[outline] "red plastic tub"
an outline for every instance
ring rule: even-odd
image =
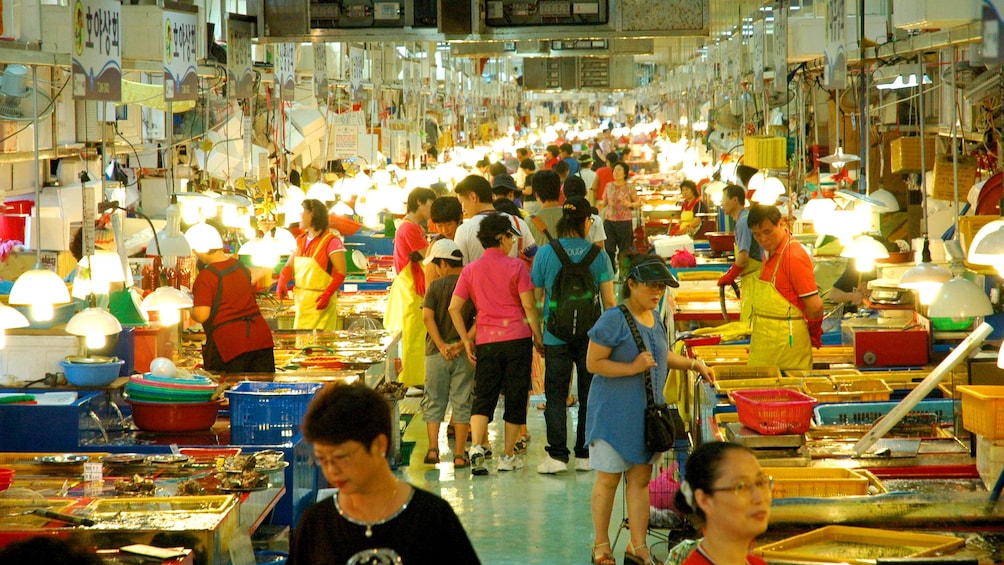
[[[187,432],[208,430],[215,424],[219,408],[223,401],[187,403],[167,403],[145,402],[127,399],[128,403],[132,406],[133,420],[137,427],[144,431],[159,432]]]

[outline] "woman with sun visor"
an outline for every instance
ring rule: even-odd
[[[666,328],[656,311],[667,287],[678,287],[679,283],[669,271],[660,256],[633,254],[626,257],[623,272],[627,275],[622,287],[623,302],[620,306],[606,310],[590,331],[586,361],[587,369],[593,373],[587,417],[586,439],[590,447],[591,467],[597,471],[592,494],[592,515],[595,532],[592,551],[592,563],[615,564],[610,546],[609,527],[614,496],[622,475],[626,477],[625,494],[631,540],[625,553],[625,563],[651,563],[651,555],[646,545],[649,510],[648,484],[654,463],[660,454],[647,451],[644,439],[644,423],[647,401],[645,372],[650,372],[655,404],[665,404],[663,390],[669,368],[698,371],[706,379],[711,379],[708,368],[700,362],[669,351]],[[644,346],[642,351],[637,344],[639,339]]]

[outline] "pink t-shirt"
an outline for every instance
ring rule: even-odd
[[[394,253],[393,258],[395,271],[399,273],[410,266],[415,285],[416,292],[422,297],[425,293],[425,278],[421,262],[410,261],[409,256],[412,252],[424,250],[428,245],[424,231],[419,225],[409,220],[405,220],[398,226],[394,239]]]
[[[488,248],[482,257],[465,266],[462,271],[453,294],[465,300],[472,299],[477,310],[476,327],[476,344],[482,344],[528,338],[532,336],[520,298],[521,293],[534,290],[530,275],[522,260],[503,255],[499,248]]]

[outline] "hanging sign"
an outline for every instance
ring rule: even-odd
[[[753,78],[753,91],[758,93],[763,92],[764,86],[765,53],[764,53],[766,30],[765,20],[759,20],[753,23],[751,41],[751,54]]]
[[[252,90],[254,79],[251,57],[251,40],[255,33],[255,17],[231,13],[228,15],[227,30],[227,65],[228,85],[227,92],[231,98],[250,98],[253,94]]]
[[[176,4],[166,4],[163,13],[164,47],[163,59],[164,69],[164,99],[170,101],[196,100],[198,96],[197,55],[197,36],[198,10],[196,6]]]
[[[362,49],[350,48],[349,52],[350,64],[350,82],[354,98],[357,96],[362,84],[364,76],[365,58],[365,53]]]
[[[74,43],[74,51],[72,56],[73,99],[116,101],[121,100],[121,3],[117,0],[75,0],[71,14]]]
[[[378,47],[371,51],[371,66],[370,75],[373,85],[374,93],[379,91],[383,81],[384,71],[384,50]]]
[[[983,63],[997,63],[1004,62],[1004,42],[1001,31],[1004,26],[1004,0],[983,0],[982,17],[983,21],[982,34],[981,59]]]
[[[290,102],[294,101],[295,82],[295,65],[296,43],[280,43],[276,45],[277,55],[276,59],[277,63],[275,77],[280,90],[280,100]]]
[[[773,90],[777,92],[787,92],[787,62],[788,40],[788,10],[782,1],[774,5],[773,14],[774,14],[773,51],[773,59],[771,65],[775,73],[775,77],[772,86]]]
[[[845,88],[846,82],[845,24],[846,20],[845,0],[827,0],[827,16],[826,39],[824,51],[824,68],[823,81],[825,87],[833,89]]]
[[[334,125],[332,135],[335,158],[346,158],[353,157],[359,154],[359,138],[360,128],[355,125]]]
[[[314,95],[316,99],[323,100],[327,100],[328,94],[327,47],[325,43],[315,43],[313,46],[313,52],[314,68],[313,73]]]

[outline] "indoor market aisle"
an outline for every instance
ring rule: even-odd
[[[447,444],[444,424],[440,444],[440,457],[444,462],[434,466],[422,462],[428,447],[425,425],[419,414],[413,419],[404,436],[404,441],[416,441],[410,464],[399,468],[398,474],[406,481],[440,495],[450,503],[460,518],[480,558],[485,565],[526,564],[554,565],[559,564],[588,563],[593,534],[590,512],[590,496],[595,472],[575,472],[573,463],[565,473],[554,475],[537,474],[536,467],[545,457],[545,429],[543,411],[530,406],[527,422],[532,439],[524,457],[525,469],[499,473],[496,469],[498,455],[488,461],[489,475],[473,477],[468,467],[454,473],[452,444]],[[490,440],[496,453],[502,453],[502,400],[489,428]],[[619,488],[611,519],[611,541],[614,537],[625,513]],[[649,541],[657,557],[664,558],[667,551],[666,545],[650,535]],[[617,561],[621,562],[628,535],[625,528],[614,550]],[[578,409],[569,409],[570,450],[574,442],[574,420]],[[444,556],[450,553],[444,547]]]

